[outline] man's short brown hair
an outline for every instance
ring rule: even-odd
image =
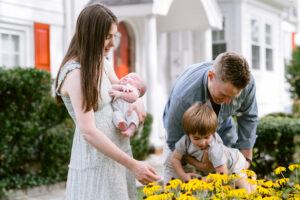
[[[198,102],[195,102],[191,107],[187,109],[183,115],[182,124],[183,122],[183,128],[186,134],[189,135],[195,135],[206,136],[215,133],[218,125],[217,117],[214,111],[209,105]]]
[[[214,63],[214,68],[216,71],[217,76],[224,82],[229,82],[234,86],[239,89],[242,89],[246,87],[250,80],[250,75],[249,66],[245,58],[242,56],[234,52],[226,52],[218,55]]]

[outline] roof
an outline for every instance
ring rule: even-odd
[[[123,5],[138,4],[142,4],[153,3],[153,0],[90,0],[90,2],[88,3],[98,2],[102,3],[108,6],[119,6]]]

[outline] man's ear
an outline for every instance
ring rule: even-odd
[[[213,70],[209,70],[208,73],[208,79],[211,80],[216,76],[215,72]]]

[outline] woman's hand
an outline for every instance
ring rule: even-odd
[[[147,113],[145,111],[144,105],[141,99],[137,99],[135,102],[130,105],[128,110],[127,112],[128,116],[129,114],[130,116],[133,111],[136,111],[138,115],[140,123],[143,124],[145,120]]]
[[[136,163],[132,170],[135,176],[138,181],[145,185],[152,182],[160,180],[162,178],[156,173],[155,169],[146,163],[141,161],[137,161],[136,159]]]

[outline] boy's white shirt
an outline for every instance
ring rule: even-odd
[[[226,164],[230,172],[235,165],[235,164],[239,157],[240,153],[238,149],[229,148],[224,145],[221,138],[220,137],[216,132],[213,136],[212,140],[207,150],[208,150],[208,157],[214,167],[215,168],[220,166]],[[175,148],[178,153],[182,155],[190,155],[194,157],[201,162],[203,157],[204,152],[205,151],[200,149],[196,146],[192,144],[188,136],[186,135],[185,135],[176,143]]]

